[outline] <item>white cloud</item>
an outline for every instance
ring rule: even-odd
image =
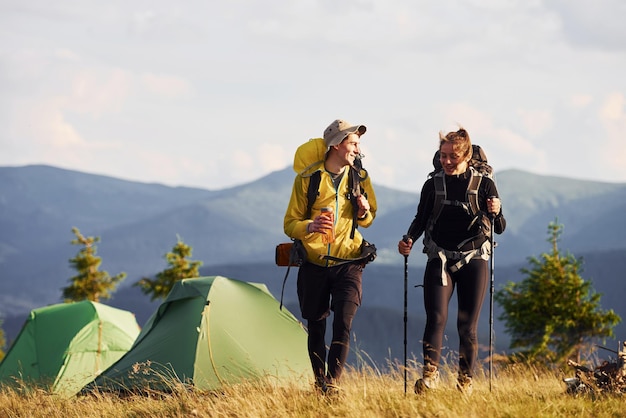
[[[556,0],[558,1],[546,1],[545,5],[558,13],[563,25],[564,33],[571,42],[587,48],[594,48],[623,51],[626,46],[626,28],[623,23],[623,18],[626,14],[626,3],[620,0],[597,0],[593,2],[581,1]]]
[[[130,25],[130,31],[138,33],[143,33],[147,31],[149,26],[151,26],[157,17],[157,13],[153,10],[147,10],[145,11],[140,11],[132,13]]]
[[[620,121],[624,119],[624,95],[620,93],[612,93],[606,100],[603,105],[600,112],[600,118],[606,121],[613,122]]]
[[[95,117],[101,116],[103,113],[114,112],[120,112],[129,94],[133,84],[132,75],[121,69],[113,68],[108,71],[100,71],[87,68],[79,70],[72,81],[71,89],[68,93],[66,106],[74,112],[85,113]]]
[[[620,93],[612,93],[605,101],[599,115],[601,121],[606,135],[606,145],[603,146],[602,152],[609,164],[605,166],[606,171],[620,179],[626,177],[626,167],[623,162],[626,161],[626,141],[624,141],[624,133],[626,129],[625,96]]]
[[[588,106],[593,102],[593,98],[591,95],[585,94],[573,94],[569,99],[569,105],[570,105],[575,108],[584,108]]]
[[[16,114],[13,127],[13,132],[19,132],[23,140],[38,148],[46,153],[56,154],[72,152],[73,149],[84,146],[84,141],[73,126],[64,118],[61,105],[62,99],[54,98],[45,102],[40,102],[35,106],[24,108]]]
[[[173,98],[186,95],[191,92],[191,87],[189,82],[179,77],[164,75],[157,75],[148,73],[140,76],[142,84],[146,87],[147,90],[161,96],[169,97]]]
[[[548,110],[539,110],[519,109],[518,113],[521,119],[525,129],[531,137],[537,137],[545,133],[553,124],[553,114]]]
[[[269,172],[283,169],[285,166],[284,161],[290,159],[293,153],[290,149],[288,152],[285,148],[275,144],[270,144],[264,143],[257,147],[257,164],[261,172]]]

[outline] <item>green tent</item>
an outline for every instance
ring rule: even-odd
[[[69,397],[77,393],[100,373],[114,363],[127,352],[140,332],[140,328],[133,314],[129,312],[91,301],[57,304],[32,310],[20,332],[0,365],[0,384],[18,387],[22,384],[40,386],[64,397]]]
[[[263,381],[278,386],[303,386],[309,384],[308,377],[312,374],[307,352],[307,335],[300,322],[285,308],[281,310],[278,302],[263,284],[245,282],[217,276],[186,279],[176,282],[170,293],[146,323],[132,348],[115,364],[95,379],[84,391],[122,391],[141,392],[146,389],[167,391],[179,384],[189,385],[202,390],[211,390],[245,381]]]

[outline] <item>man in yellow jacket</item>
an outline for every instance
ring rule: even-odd
[[[284,220],[284,231],[289,237],[301,240],[307,252],[307,260],[299,267],[297,290],[302,317],[307,320],[308,334],[308,349],[317,387],[324,393],[337,390],[337,383],[341,376],[348,353],[352,320],[361,302],[363,262],[342,262],[337,260],[359,258],[364,240],[358,229],[353,229],[354,219],[359,227],[368,227],[374,220],[376,213],[376,199],[370,179],[355,161],[360,157],[360,141],[367,128],[362,125],[352,125],[344,120],[337,119],[325,129],[323,138],[313,139],[299,147],[294,158],[294,169],[296,173],[291,196]],[[317,172],[321,175],[317,197],[312,205],[310,216],[306,217],[308,201],[307,193],[312,176]],[[326,320],[332,310],[334,314],[332,324],[332,339],[327,359],[325,336],[326,332]],[[361,177],[359,190],[352,190],[350,170]],[[332,212],[322,212],[323,208],[330,208]],[[323,256],[330,256],[336,259],[328,259]]]

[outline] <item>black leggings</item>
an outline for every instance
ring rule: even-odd
[[[456,286],[458,304],[457,327],[459,338],[459,372],[466,375],[471,376],[478,350],[477,327],[481,309],[485,296],[489,280],[488,261],[480,259],[474,259],[455,273],[450,274],[451,279],[446,287],[441,285],[441,260],[432,258],[427,264],[424,276],[424,304],[427,317],[423,340],[424,363],[438,366],[440,360],[443,336],[448,316],[448,308],[449,302]]]

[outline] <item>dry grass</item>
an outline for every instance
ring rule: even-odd
[[[245,384],[229,387],[219,392],[200,392],[176,387],[171,394],[138,395],[123,397],[107,394],[100,394],[63,399],[41,390],[21,391],[5,388],[0,389],[0,417],[182,417],[436,417],[613,417],[624,416],[624,398],[618,395],[595,398],[588,396],[574,397],[565,393],[564,376],[558,372],[534,369],[527,366],[517,366],[496,370],[490,391],[488,376],[476,376],[472,396],[466,396],[455,390],[453,373],[446,369],[442,375],[442,387],[436,391],[420,396],[412,393],[413,382],[419,375],[417,368],[411,367],[408,373],[408,392],[405,396],[403,374],[395,367],[393,372],[383,373],[371,368],[347,371],[342,383],[343,395],[335,397],[321,396],[312,389],[277,388],[257,383]]]

